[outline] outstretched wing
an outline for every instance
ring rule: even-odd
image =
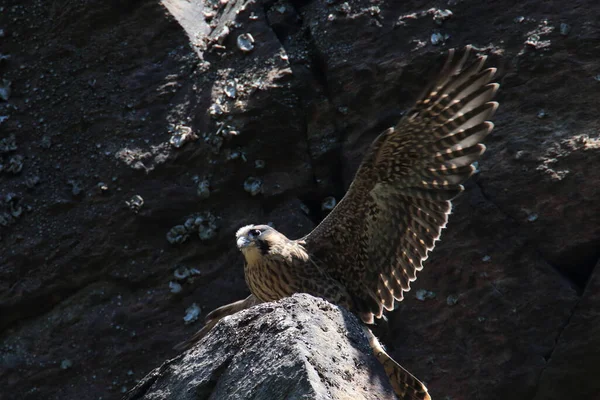
[[[395,300],[402,300],[404,291],[410,290],[410,282],[416,280],[416,272],[422,269],[422,262],[433,248],[447,222],[452,199],[464,190],[462,185],[474,172],[473,164],[486,149],[481,142],[492,130],[493,124],[486,120],[494,114],[498,104],[490,101],[500,85],[490,82],[496,73],[496,68],[482,69],[486,56],[481,56],[465,67],[471,49],[468,45],[460,55],[451,49],[447,60],[437,79],[396,126],[385,131],[372,143],[347,193],[333,211],[304,239],[306,248],[314,259],[333,276],[344,283],[354,298],[357,310],[365,322],[372,323],[374,315],[381,318],[383,308],[393,310]]]

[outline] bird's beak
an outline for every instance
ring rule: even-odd
[[[248,246],[252,243],[249,239],[243,236],[242,236],[237,239],[237,246],[240,250]]]

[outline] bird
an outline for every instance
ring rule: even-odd
[[[445,63],[437,76],[398,123],[379,134],[369,147],[344,197],[312,231],[299,239],[290,239],[269,225],[248,225],[236,230],[236,243],[244,258],[244,276],[251,294],[245,299],[218,308],[207,315],[205,326],[191,338],[175,347],[181,349],[188,348],[209,332],[223,317],[260,303],[279,300],[297,293],[307,293],[347,309],[359,317],[376,357],[382,364],[396,395],[403,400],[426,400],[431,398],[425,385],[391,357],[368,327],[377,319],[384,317],[384,311],[392,311],[411,286],[447,224],[453,201],[464,189],[463,183],[477,170],[473,165],[487,149],[482,142],[495,127],[490,120],[498,108],[498,102],[492,101],[500,85],[494,80],[496,68],[483,68],[487,56],[481,54],[470,61],[473,46],[467,44],[461,52],[450,48]]]

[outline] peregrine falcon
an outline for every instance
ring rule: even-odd
[[[207,316],[205,327],[190,339],[177,347],[185,348],[202,337],[223,317],[262,302],[273,301],[301,292],[320,297],[354,312],[366,324],[372,324],[375,318],[381,318],[384,310],[391,311],[416,278],[447,222],[452,200],[464,190],[462,184],[476,171],[472,164],[486,151],[482,141],[494,127],[488,119],[497,111],[498,103],[491,101],[500,85],[491,82],[496,72],[495,68],[482,69],[486,56],[480,56],[467,64],[472,47],[467,45],[461,53],[451,49],[439,75],[414,105],[397,124],[381,133],[370,146],[345,196],[326,218],[311,232],[302,238],[293,240],[267,225],[250,225],[240,228],[236,234],[237,246],[244,256],[245,279],[252,294],[245,299],[216,309]],[[382,363],[396,394],[402,399],[431,399],[425,386],[389,356],[369,329],[364,328],[377,358]]]

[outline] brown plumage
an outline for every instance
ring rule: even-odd
[[[462,184],[475,172],[472,165],[486,149],[481,142],[492,130],[493,124],[486,120],[494,114],[498,104],[491,101],[500,85],[490,82],[495,74],[495,68],[481,70],[486,57],[480,57],[464,68],[471,49],[468,45],[460,56],[452,48],[439,76],[401,121],[378,136],[368,150],[345,196],[329,215],[309,234],[299,240],[291,240],[267,225],[250,225],[239,229],[236,235],[238,247],[245,257],[245,276],[252,295],[243,301],[216,310],[207,316],[207,325],[194,338],[199,339],[224,316],[263,301],[272,301],[301,292],[324,298],[356,313],[367,325],[383,315],[383,309],[392,310],[410,286],[446,224],[452,199],[464,190]],[[365,328],[375,354],[384,367],[398,396],[402,399],[430,399],[425,386],[388,356],[371,331]]]

